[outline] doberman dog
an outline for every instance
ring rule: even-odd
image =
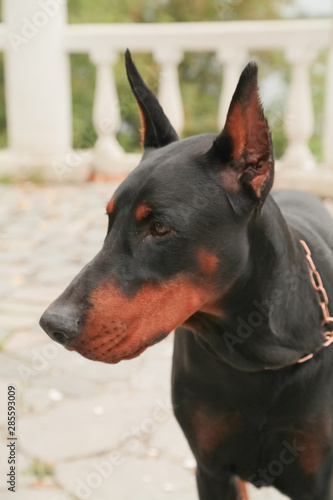
[[[274,175],[274,160],[271,136],[258,93],[257,64],[249,63],[243,71],[231,102],[224,129],[219,135],[205,134],[180,140],[154,95],[144,83],[127,50],[126,61],[128,79],[142,115],[144,152],[141,162],[120,185],[107,205],[108,229],[102,249],[43,314],[40,324],[52,339],[92,360],[113,363],[134,358],[176,329],[172,377],[174,412],[197,460],[197,484],[200,500],[234,500],[246,497],[244,482],[250,482],[258,487],[272,485],[293,500],[333,500],[333,366],[332,325],[329,309],[333,304],[333,222],[320,201],[308,194],[292,190],[283,190],[270,194]]]

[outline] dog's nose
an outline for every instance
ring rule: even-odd
[[[66,346],[68,344],[76,337],[80,334],[80,320],[69,314],[64,314],[64,312],[57,312],[56,310],[52,310],[47,309],[43,314],[41,318],[39,323],[40,325],[48,335],[51,339],[61,344]]]

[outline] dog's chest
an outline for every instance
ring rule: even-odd
[[[296,428],[285,418],[271,419],[263,414],[254,418],[239,411],[232,411],[228,409],[217,411],[204,405],[199,405],[190,407],[179,420],[198,463],[218,474],[224,471],[230,471],[237,474],[244,480],[251,482],[257,486],[266,486],[284,479],[285,475],[291,473],[297,473],[304,477],[310,477],[318,473],[327,456],[332,440],[332,420],[328,415],[320,414],[311,422],[303,422]]]

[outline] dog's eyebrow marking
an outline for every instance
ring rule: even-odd
[[[111,199],[108,203],[106,209],[108,215],[111,215],[114,209],[114,207],[115,203],[113,199]]]
[[[216,269],[219,261],[218,257],[214,254],[210,253],[205,249],[203,248],[199,248],[197,255],[198,261],[201,269],[205,274],[209,274],[213,273]]]
[[[146,218],[152,211],[152,209],[148,204],[144,203],[137,207],[135,213],[135,217],[137,221],[140,221]]]

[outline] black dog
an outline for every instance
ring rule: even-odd
[[[241,480],[251,482],[256,486],[272,485],[294,500],[333,500],[332,476],[333,456],[333,346],[329,347],[332,325],[328,307],[333,301],[333,242],[333,222],[319,201],[309,195],[293,191],[283,191],[269,195],[273,182],[274,159],[270,132],[258,97],[256,64],[250,63],[243,71],[229,109],[225,127],[218,136],[207,134],[180,140],[155,97],[142,80],[127,50],[126,59],[128,78],[142,114],[145,153],[139,165],[118,188],[107,207],[109,226],[103,248],[41,317],[41,325],[52,339],[90,359],[112,363],[135,357],[176,328],[172,383],[175,413],[197,460],[197,482],[200,500],[234,500],[246,495]]]

